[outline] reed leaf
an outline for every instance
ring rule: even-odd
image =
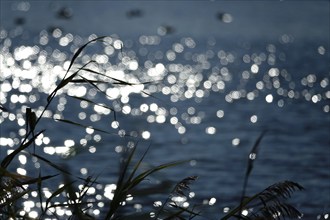
[[[26,108],[26,118],[27,124],[26,122],[27,127],[26,131],[29,131],[28,127],[29,128],[30,128],[31,131],[33,131],[35,127],[37,118],[35,112],[32,111],[31,108]]]
[[[0,110],[2,110],[4,112],[9,112],[8,108],[7,108],[1,104],[0,105]]]
[[[41,176],[41,171],[39,171],[39,174],[37,182],[37,186],[38,196],[39,200],[42,213],[44,213],[44,208],[42,204],[43,204],[42,193],[42,181],[43,183]]]
[[[143,172],[133,179],[128,186],[128,189],[132,189],[133,188],[137,185],[147,177],[152,174],[158,171],[169,168],[175,166],[177,166],[181,164],[189,162],[191,160],[184,160],[182,161],[172,162],[164,164],[157,166],[156,167],[151,169],[144,172]]]
[[[62,119],[56,119],[56,121],[58,121],[70,124],[84,128],[89,128],[94,130],[97,131],[108,134],[113,135],[118,135],[114,133],[111,133],[107,131],[100,129],[90,126],[84,125],[76,122],[70,121],[72,120]]]
[[[121,202],[125,200],[128,193],[149,176],[154,173],[160,170],[164,169],[184,163],[189,162],[187,161],[183,161],[167,163],[162,165],[157,166],[141,173],[135,177],[134,176],[140,165],[142,161],[145,157],[150,147],[151,146],[149,146],[140,159],[135,165],[132,171],[129,175],[128,179],[125,179],[128,174],[128,169],[129,165],[131,162],[136,149],[137,148],[133,148],[128,156],[127,160],[126,160],[122,171],[118,179],[117,184],[117,188],[115,191],[114,196],[111,202],[110,203],[110,208],[108,212],[107,211],[106,219],[112,219],[114,215],[119,207]]]
[[[32,111],[31,108],[26,108],[26,122],[27,120],[26,127],[26,131],[27,135],[26,138],[28,138],[28,136],[31,132],[33,137],[34,135],[35,126],[37,125],[37,118],[35,112]],[[33,147],[35,153],[36,144],[35,146],[35,141],[33,143]]]
[[[69,97],[83,101],[85,101],[91,104],[102,107],[108,109],[112,111],[114,111],[114,109],[104,104],[97,103],[89,99],[81,97],[73,96],[68,95]]]
[[[137,83],[131,83],[121,80],[109,76],[93,70],[87,68],[83,68],[83,70],[100,75],[108,78],[115,81],[115,82],[111,83],[115,85],[116,84],[130,86],[145,84],[147,84],[151,82]],[[141,92],[146,95],[154,98],[158,100],[160,100],[159,98],[151,94],[146,92],[147,91],[142,90]],[[93,83],[98,82],[100,81],[91,80],[88,80],[89,83]],[[104,83],[103,81],[102,83]],[[94,86],[95,88],[95,85]]]
[[[91,63],[96,62],[94,61],[89,61],[68,77],[66,78],[67,73],[68,75],[69,68],[68,70],[63,78],[59,84],[54,90],[47,98],[48,103],[52,102],[51,101],[55,96],[57,92],[58,91],[64,87],[68,84],[72,82],[73,82],[74,77],[76,77],[81,70]]]
[[[84,213],[83,204],[80,202],[79,201],[83,198],[78,198],[76,194],[77,190],[75,189],[73,183],[76,182],[71,180],[71,175],[68,175],[64,173],[63,176],[64,184],[68,186],[64,188],[68,196],[68,204],[70,204],[72,205],[68,207],[71,209],[72,214],[71,218],[84,220],[91,219],[90,216]]]
[[[51,179],[52,178],[58,176],[58,174],[54,174],[56,175],[39,176],[38,178],[33,178],[28,180],[21,183],[23,185],[34,184],[39,182],[39,181],[41,182],[45,180]]]
[[[55,204],[50,204],[50,206],[48,206],[48,209],[52,208],[63,207],[70,207],[74,206],[74,204],[66,203],[57,203]],[[99,202],[100,201],[96,201],[92,202],[80,202],[78,203],[82,206],[90,204],[95,204]]]
[[[87,177],[89,178],[85,179],[85,182],[83,187],[81,191],[82,192],[79,197],[79,201],[83,201],[82,200],[87,193],[89,188],[96,183],[97,178],[96,177],[93,181],[91,177]]]
[[[72,81],[74,77],[78,74],[79,70],[72,74],[70,77],[66,78],[67,75],[71,69],[71,68],[73,64],[77,58],[81,53],[85,47],[92,43],[97,41],[101,41],[103,39],[107,37],[105,36],[100,36],[102,37],[98,37],[89,41],[79,48],[78,49],[74,54],[71,60],[68,68],[65,74],[65,75],[60,83],[50,95],[48,96],[47,100],[49,103],[54,96],[55,96],[57,91],[62,88],[67,84]],[[82,67],[80,69],[84,68],[87,65],[94,61],[90,61],[90,62],[86,64]]]
[[[100,92],[104,95],[110,99],[112,98],[110,96],[105,93],[107,92],[102,91],[97,85],[88,79],[82,76],[80,76],[84,81],[92,85],[96,90]]]
[[[249,177],[253,168],[254,162],[257,156],[259,149],[260,143],[265,134],[266,134],[267,130],[264,130],[259,136],[255,142],[249,154],[247,167],[246,172],[244,178],[242,193],[241,198],[241,203],[243,202],[245,195],[248,182]]]
[[[140,166],[146,155],[150,148],[150,144],[147,149],[144,152],[142,156],[139,160],[135,165],[132,172],[131,173],[127,181],[127,182],[131,182],[136,172]]]
[[[75,84],[80,83],[84,83],[84,84],[88,83],[86,80],[82,79],[74,79],[70,82]],[[88,81],[94,83],[94,84],[97,83],[105,83],[105,81],[101,80],[94,80],[88,79]]]
[[[30,179],[32,178],[25,175],[22,175],[20,174],[7,171],[7,169],[2,167],[0,167],[0,178],[5,177],[11,178],[12,179],[18,182],[21,182],[21,180],[26,179]]]
[[[119,207],[121,202],[126,198],[127,192],[125,189],[125,187],[126,183],[124,181],[125,177],[126,177],[129,164],[130,164],[134,154],[136,147],[134,147],[131,151],[126,160],[120,174],[116,184],[117,188],[115,191],[112,201],[110,203],[110,207],[105,219],[111,219],[112,217]]]
[[[68,187],[72,185],[75,181],[70,181],[72,182],[69,182],[65,184],[58,189],[54,192],[52,194],[46,201],[46,211],[48,208],[48,206],[52,199],[60,194],[66,190],[67,190]]]
[[[1,163],[1,167],[6,168],[7,168],[9,164],[10,164],[14,157],[22,151],[24,150],[31,145],[38,136],[42,134],[45,130],[43,130],[41,131],[32,137],[29,141],[25,143],[21,143],[21,145],[16,149],[4,158]]]
[[[254,160],[255,162],[255,157],[257,156],[259,149],[260,143],[262,139],[267,132],[267,130],[264,130],[259,136],[255,142],[249,154],[249,156],[247,168],[245,176],[245,178],[246,180],[249,176],[253,168]]]
[[[138,85],[134,83],[130,83],[116,78],[112,77],[109,76],[104,74],[97,71],[96,71],[86,68],[81,69],[84,70],[88,72],[103,76],[104,77],[108,78],[116,82],[112,84],[128,85],[130,86],[134,85]]]
[[[7,177],[11,179],[11,180],[15,182],[14,186],[18,186],[22,187],[24,185],[29,185],[37,183],[40,181],[42,181],[53,178],[54,177],[58,174],[54,175],[40,176],[36,178],[30,177],[31,176],[22,175],[17,173],[13,173],[8,171],[4,168],[0,167],[0,176],[3,177]]]
[[[67,78],[63,79],[50,95],[48,96],[47,101],[50,102],[55,95],[56,95],[57,91],[64,87],[65,86],[70,82],[72,81],[75,76],[77,76],[78,72],[76,72],[74,73]]]
[[[16,201],[20,199],[26,194],[32,191],[29,189],[25,190],[24,190],[20,192],[11,193],[11,195],[8,199],[8,196],[3,203],[2,200],[4,198],[1,198],[0,203],[0,208],[2,208],[6,206],[11,205]]]
[[[72,175],[70,172],[63,168],[59,166],[45,158],[41,156],[36,154],[32,154],[32,155],[45,162],[52,167],[61,172],[65,174]]]
[[[95,38],[89,41],[79,48],[78,49],[74,54],[70,62],[67,72],[70,70],[73,64],[76,59],[81,53],[85,47],[94,42],[103,40],[103,39],[107,37],[108,36],[102,36]]]

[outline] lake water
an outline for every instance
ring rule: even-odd
[[[46,104],[47,97],[64,76],[74,51],[88,41],[102,35],[112,35],[104,41],[89,45],[74,65],[75,69],[90,60],[97,61],[87,67],[119,80],[135,84],[130,86],[113,84],[114,80],[84,71],[80,74],[87,79],[107,81],[96,86],[84,83],[70,84],[61,90],[39,124],[37,130],[45,128],[45,132],[36,142],[36,152],[58,164],[64,164],[77,176],[99,176],[89,195],[102,201],[110,196],[106,191],[115,183],[118,172],[119,162],[125,149],[137,146],[136,160],[151,145],[143,165],[146,168],[171,161],[190,160],[186,164],[160,172],[144,184],[153,186],[170,180],[174,183],[194,174],[200,178],[190,186],[194,197],[188,200],[190,205],[205,204],[201,219],[220,219],[226,209],[238,205],[250,150],[261,133],[267,131],[261,143],[247,187],[247,195],[252,195],[274,183],[286,180],[297,182],[304,186],[305,191],[295,193],[291,201],[304,215],[304,219],[328,219],[330,206],[330,116],[329,34],[324,29],[330,21],[319,22],[328,11],[308,11],[308,3],[301,4],[297,14],[291,15],[288,8],[273,2],[267,4],[255,3],[251,5],[241,2],[237,8],[229,3],[208,3],[204,11],[200,8],[200,2],[192,3],[181,15],[169,13],[173,5],[160,2],[164,9],[155,3],[132,4],[118,3],[114,5],[84,3],[79,6],[72,2],[65,5],[64,12],[61,4],[26,2],[17,3],[3,2],[1,12],[1,19],[5,18],[0,34],[1,42],[1,105],[9,110],[0,114],[1,130],[1,159],[15,148],[25,134],[25,109],[30,106],[39,116]],[[29,149],[16,158],[10,168],[20,174],[37,177],[40,169],[45,174],[56,174],[55,170],[28,154],[34,149]],[[128,204],[133,204],[129,211],[148,211],[154,201],[166,200],[166,195],[158,195],[134,199]],[[113,33],[96,26],[100,21],[109,21],[120,16],[124,18],[114,26]],[[250,22],[260,21],[259,26],[255,25],[248,30],[244,24],[252,11],[251,7],[256,7],[256,15],[251,17]],[[86,14],[99,11],[99,22],[94,16],[84,25],[77,25]],[[194,13],[200,13],[201,18],[191,30],[187,29],[189,18],[194,19]],[[70,96],[85,97],[97,103],[111,107],[116,113],[107,109]],[[268,17],[267,21],[259,20],[272,9],[278,12],[282,18]],[[60,118],[95,128],[84,128],[53,120]],[[98,216],[102,215],[103,206],[100,202],[90,210]],[[36,214],[37,207],[25,204],[25,212]],[[51,192],[59,186],[48,185],[44,187],[45,192]],[[321,1],[316,8],[321,9],[330,3]],[[312,21],[302,18],[307,12],[313,17]],[[104,6],[114,6],[107,12],[103,11]],[[213,15],[211,20],[204,19],[211,11]],[[41,19],[35,24],[34,19],[49,17],[49,21]],[[32,192],[27,201],[36,201]],[[66,211],[57,211],[66,219]],[[295,3],[281,3],[294,8]],[[310,32],[301,32],[306,27],[310,28]],[[291,17],[295,22],[285,23]],[[213,31],[215,23],[220,30]],[[176,9],[184,6],[181,1]],[[158,13],[154,20],[150,16]]]

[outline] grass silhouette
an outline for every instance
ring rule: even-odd
[[[96,61],[91,60],[77,69],[73,70],[74,63],[88,45],[99,42],[106,42],[107,36],[102,36],[91,40],[80,47],[74,54],[63,78],[48,96],[42,112],[37,116],[31,107],[26,107],[26,135],[14,150],[0,160],[0,219],[32,219],[26,213],[22,215],[24,196],[33,190],[37,191],[40,205],[39,216],[35,219],[42,219],[46,217],[60,218],[55,209],[63,207],[70,209],[71,213],[70,219],[97,219],[87,211],[94,202],[87,199],[87,191],[97,183],[98,177],[90,177],[83,178],[72,174],[69,168],[64,165],[59,165],[36,153],[35,140],[44,133],[45,129],[38,129],[41,120],[60,90],[64,89],[69,84],[75,84],[86,83],[105,96],[108,95],[100,89],[97,84],[106,82],[102,80],[89,79],[81,74],[83,72],[107,78],[114,85],[134,86],[136,84],[113,78],[88,67]],[[197,180],[197,176],[181,177],[161,206],[156,209],[153,216],[148,213],[141,213],[135,214],[125,213],[121,210],[127,197],[136,187],[140,185],[151,175],[165,169],[185,163],[189,161],[176,161],[163,164],[141,171],[141,165],[149,150],[150,146],[145,150],[143,155],[135,162],[134,158],[137,146],[127,150],[127,156],[123,161],[122,168],[117,177],[116,188],[112,198],[105,202],[104,219],[188,219],[192,219],[203,214],[196,206],[186,208],[171,199],[175,196],[187,197],[187,193],[190,189],[189,185]],[[304,189],[299,184],[289,181],[277,183],[250,197],[245,196],[248,179],[253,168],[254,159],[249,158],[244,179],[242,198],[237,207],[229,211],[222,219],[238,218],[245,219],[280,219],[285,217],[294,218],[298,217],[302,214],[291,205],[285,202],[295,191]],[[21,153],[27,153],[27,148],[32,148],[34,153],[28,153],[31,157],[35,157],[58,174],[42,176],[38,169],[38,176],[28,176],[9,171],[9,167],[15,158]],[[56,183],[61,186],[46,197],[42,191],[43,186],[50,181],[55,181],[61,175],[63,184]],[[106,130],[89,125],[62,118],[54,120],[64,123],[85,128],[91,128],[97,131],[112,135],[114,134]],[[104,107],[113,112],[116,118],[116,112],[113,108],[103,104],[99,104],[88,98],[68,95],[69,97]],[[264,131],[256,141],[249,155],[256,156],[261,140],[265,133]],[[242,215],[242,210],[253,206],[255,211],[247,215]],[[81,182],[83,187],[77,188],[76,183]],[[4,107],[0,106],[2,111],[10,111]],[[146,95],[153,96],[144,91],[140,91]]]

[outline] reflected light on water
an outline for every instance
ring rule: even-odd
[[[216,128],[214,127],[207,127],[205,131],[207,133],[205,134],[209,134],[212,135],[216,133]]]
[[[25,165],[27,161],[27,157],[24,155],[19,155],[18,158],[19,162],[23,165]]]
[[[249,212],[248,210],[244,210],[240,213],[244,216],[246,216],[250,213]]]
[[[142,138],[148,140],[146,139],[150,139],[151,135],[152,134],[148,131],[143,131],[142,134]]]
[[[255,74],[257,74],[259,70],[259,68],[257,64],[253,64],[251,67],[251,72]]]
[[[249,159],[251,160],[255,160],[257,156],[257,154],[256,153],[253,153],[249,154]]]
[[[227,213],[231,210],[230,209],[229,207],[225,207],[224,209],[223,207],[223,213]]]
[[[216,197],[215,199],[214,197],[210,199],[208,205],[213,206],[216,202]]]
[[[232,145],[235,147],[239,145],[240,143],[240,139],[238,138],[234,138],[232,141]]]
[[[25,176],[27,173],[27,171],[25,169],[21,168],[17,168],[16,171],[18,174]]]
[[[15,144],[13,139],[11,138],[0,137],[0,146],[6,146],[13,147],[14,145]]]
[[[39,216],[38,212],[34,211],[28,211],[29,214],[27,215],[31,218],[37,218]]]
[[[144,128],[137,131],[129,131],[122,128],[125,124],[114,116],[114,112],[125,117],[141,117],[150,124],[168,124],[175,128],[175,132],[182,136],[189,133],[191,126],[202,125],[210,116],[206,109],[212,105],[217,109],[210,114],[221,122],[230,116],[225,105],[229,105],[228,110],[237,103],[257,101],[261,99],[263,103],[276,103],[279,108],[295,100],[305,101],[317,106],[321,104],[320,110],[329,114],[330,108],[328,102],[330,98],[329,83],[329,76],[325,74],[320,76],[315,72],[305,72],[298,75],[291,73],[289,69],[282,68],[288,56],[276,44],[268,44],[259,52],[252,49],[241,54],[222,48],[215,47],[215,39],[208,40],[208,49],[201,48],[201,43],[191,37],[186,37],[164,45],[166,39],[162,37],[171,31],[165,27],[160,27],[157,35],[142,35],[136,41],[129,41],[127,46],[118,38],[113,37],[106,38],[101,51],[81,54],[73,68],[73,72],[83,64],[92,59],[97,62],[87,67],[106,76],[94,75],[89,72],[81,72],[81,75],[91,80],[105,81],[97,85],[107,98],[99,102],[99,90],[82,83],[70,83],[59,92],[56,107],[52,110],[47,110],[43,116],[48,120],[54,118],[63,119],[67,113],[80,123],[86,120],[99,123],[120,137],[131,136],[148,140],[157,136],[152,129]],[[50,33],[41,30],[35,46],[19,45],[15,46],[6,31],[0,30],[0,36],[2,41],[0,58],[1,66],[0,103],[11,111],[0,113],[0,123],[13,122],[19,126],[18,135],[6,134],[0,138],[0,146],[4,148],[7,154],[13,152],[13,148],[26,133],[25,127],[26,123],[25,112],[26,105],[34,104],[37,116],[43,111],[42,102],[64,76],[69,65],[70,55],[86,41],[82,38],[56,28]],[[66,157],[78,143],[90,154],[103,151],[97,148],[97,142],[108,139],[95,128],[88,127],[75,139],[65,138],[64,143],[55,143],[55,138],[48,133],[39,136],[34,142],[47,154]],[[24,175],[30,172],[28,168],[29,159],[24,153],[17,157],[21,167],[17,168],[17,173]],[[203,127],[205,134],[214,136],[221,128],[211,119],[209,124]],[[85,97],[95,101],[96,106],[82,99],[75,103],[72,116],[66,106],[75,100],[63,94],[81,98]],[[246,119],[250,126],[257,126],[262,116],[252,111]],[[37,204],[27,200],[24,204],[24,214],[28,213],[31,218],[36,217],[33,209]],[[109,184],[104,186],[104,197],[112,199],[116,184]],[[314,51],[319,58],[327,54],[329,50],[324,46],[314,47]],[[164,107],[162,102],[154,99],[135,99],[149,97],[149,95],[170,100],[170,104]],[[288,45],[294,39],[286,34],[280,37],[280,43]],[[113,150],[120,155],[127,149],[126,145],[116,144]],[[182,197],[173,197],[173,201],[181,203],[182,207],[188,207],[189,203]],[[91,169],[85,165],[77,170],[83,176],[88,175]],[[68,215],[70,210],[56,208],[52,209],[60,216]],[[223,22],[229,23],[234,20],[230,14],[224,13],[221,18]],[[86,194],[93,195],[103,188],[91,187]],[[235,147],[241,144],[241,138],[233,138],[230,143]],[[53,190],[42,188],[47,199],[51,197]],[[205,204],[214,205],[217,200],[213,196]],[[191,160],[189,166],[196,166],[199,161]],[[100,215],[100,209],[93,209],[94,215]],[[136,203],[134,207],[137,211],[143,208]],[[21,10],[28,10],[29,6],[20,6]],[[113,84],[121,81],[129,83],[121,85]],[[158,207],[163,204],[158,200],[154,205]],[[214,102],[210,98],[223,96]],[[31,192],[32,197],[37,198],[37,192]],[[97,206],[101,208],[105,205],[101,201]],[[248,155],[252,161],[257,155]],[[195,195],[192,191],[189,195],[191,199]],[[230,208],[226,207],[223,212],[228,212]],[[98,200],[102,199],[102,195],[97,195]],[[129,196],[126,201],[133,200]],[[92,34],[89,39],[97,36]],[[149,93],[139,95],[142,92]]]
[[[58,146],[56,147],[48,146],[43,148],[44,153],[51,155],[57,154],[58,155],[64,156],[65,155],[69,152],[70,148],[71,147],[63,146]]]
[[[107,184],[109,185],[105,185],[104,190],[104,196],[109,199],[112,200],[114,196],[114,192],[116,189],[117,188],[115,184]]]
[[[88,170],[86,168],[82,168],[81,167],[80,172],[82,175],[87,175],[88,174]]]
[[[256,123],[258,119],[257,115],[253,115],[250,117],[250,121],[253,123]]]

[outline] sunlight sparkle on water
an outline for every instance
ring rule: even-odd
[[[273,102],[273,96],[270,94],[268,94],[265,98],[266,102],[269,103]]]
[[[142,134],[141,134],[143,139],[149,139],[151,135],[149,131],[143,131]]]
[[[206,133],[212,135],[216,133],[216,128],[211,126],[212,127],[207,127],[205,131]]]
[[[232,145],[236,147],[237,146],[240,144],[240,139],[238,138],[234,138],[232,141]]]
[[[257,115],[252,115],[250,119],[250,120],[252,123],[256,123],[258,119]]]
[[[257,64],[253,64],[251,67],[251,72],[255,74],[257,74],[259,70],[259,68]]]
[[[91,153],[95,153],[96,151],[96,147],[92,146],[89,147],[89,152]]]
[[[216,202],[216,197],[215,199],[214,197],[210,199],[208,204],[211,206],[213,206]]]
[[[25,169],[21,168],[17,168],[16,170],[18,174],[25,176],[27,173],[27,171]]]
[[[148,123],[163,124],[168,123],[180,135],[190,134],[191,126],[203,125],[204,120],[208,120],[210,115],[205,109],[211,106],[208,97],[224,97],[212,103],[216,108],[211,114],[218,122],[224,122],[228,113],[225,105],[235,106],[233,103],[248,100],[253,104],[261,99],[265,103],[276,103],[275,107],[282,107],[296,100],[309,102],[320,109],[324,113],[330,113],[328,102],[330,97],[329,84],[329,77],[312,71],[303,74],[298,80],[292,70],[282,68],[289,57],[276,44],[268,44],[261,52],[250,49],[241,54],[222,48],[216,48],[219,44],[214,38],[207,41],[208,48],[200,50],[200,42],[190,37],[183,38],[164,46],[165,37],[170,30],[164,26],[157,28],[158,35],[141,35],[137,41],[123,41],[116,37],[104,38],[103,49],[92,54],[84,53],[78,56],[71,73],[92,59],[97,62],[87,67],[105,76],[84,72],[79,73],[90,80],[105,81],[105,83],[95,83],[101,91],[82,83],[70,83],[58,92],[58,104],[54,110],[47,110],[43,116],[48,120],[54,118],[66,118],[62,115],[70,114],[68,105],[74,99],[63,96],[66,94],[80,98],[87,98],[96,101],[97,105],[81,100],[77,103],[74,115],[76,120],[100,123],[104,123],[106,128],[115,129],[119,137],[132,136],[148,140],[155,136],[152,129],[147,128],[135,131],[128,131],[119,126],[120,116],[131,117],[142,116]],[[87,40],[64,31],[56,27],[52,32],[41,31],[35,45],[30,46],[22,45],[12,46],[14,42],[6,31],[0,30],[0,36],[2,41],[0,58],[1,68],[0,102],[4,107],[9,108],[10,112],[0,112],[0,123],[12,122],[20,127],[17,134],[0,137],[0,146],[6,148],[5,152],[9,154],[13,152],[12,147],[18,144],[20,140],[26,133],[25,127],[26,121],[25,110],[22,106],[33,104],[39,116],[44,108],[39,106],[64,76],[69,65],[70,54],[75,51]],[[90,141],[99,142],[107,137],[98,134],[98,130],[88,126],[80,137],[65,140],[63,146],[53,143],[57,140],[47,132],[47,137],[40,135],[35,142],[46,154],[64,156],[78,143],[85,147],[90,155],[99,151],[98,144],[90,146]],[[256,112],[248,112],[246,120],[249,126],[257,126],[264,117]],[[26,154],[18,155],[18,160],[25,168],[18,168],[17,172],[23,176],[30,172],[27,166],[29,161]],[[203,127],[205,134],[213,135],[222,129],[211,118],[211,123]],[[111,200],[117,185],[111,184],[104,187],[104,196]],[[326,46],[318,45],[313,49],[316,55],[323,58],[328,52]],[[24,214],[29,213],[30,218],[35,216],[33,208],[37,204],[26,203]],[[284,34],[279,39],[280,43],[288,45],[294,39],[290,35]],[[162,102],[154,99],[143,100],[150,95],[169,100],[169,105],[164,107]],[[234,17],[227,13],[222,15],[222,22],[231,23]],[[76,170],[82,175],[88,175],[91,168],[83,166]],[[58,216],[69,215],[69,210],[53,208]],[[116,144],[114,151],[120,154],[126,149],[126,145]],[[237,137],[231,140],[232,146],[240,146],[241,139]],[[30,9],[22,3],[15,3],[23,12]],[[48,199],[51,195],[53,190],[45,188],[42,190]],[[205,203],[213,206],[216,202],[216,198],[211,198]],[[102,188],[90,188],[89,194],[96,194],[97,190],[103,190]],[[100,91],[106,95],[106,99],[98,101]],[[190,204],[184,200],[179,200],[184,208]],[[111,115],[114,111],[119,114],[118,121]],[[198,160],[192,160],[189,165],[196,167]],[[94,215],[100,215],[100,209],[94,209]],[[134,209],[139,210],[143,207],[136,204]],[[257,155],[248,155],[252,161]],[[32,197],[37,197],[37,193],[31,193]],[[96,38],[94,33],[88,39]],[[230,208],[226,207],[223,211],[228,212]],[[35,164],[40,167],[39,163],[32,159]],[[99,208],[103,207],[104,203],[100,202]],[[194,193],[190,192],[189,197],[193,197]],[[98,195],[98,201],[104,198]]]
[[[249,214],[248,210],[244,210],[240,213],[244,216],[247,216]]]
[[[255,160],[257,156],[257,154],[256,153],[253,153],[249,154],[249,159],[251,160]]]
[[[86,168],[82,168],[81,167],[80,172],[82,175],[87,175],[88,171]]]
[[[34,211],[30,211],[28,215],[29,215],[30,218],[37,218],[39,214],[37,213],[39,212]]]
[[[22,165],[25,165],[27,161],[27,157],[26,156],[21,154],[21,155],[18,156],[18,159]]]
[[[44,149],[43,149],[46,154],[53,155],[55,154],[63,156],[67,154],[69,152],[70,148],[71,147],[63,146],[59,146],[55,147],[51,146],[46,146],[48,147],[44,147]]]
[[[106,185],[104,189],[104,196],[109,199],[112,200],[114,195],[114,190],[116,190],[116,188],[117,188],[115,184],[108,184],[110,185]]]

